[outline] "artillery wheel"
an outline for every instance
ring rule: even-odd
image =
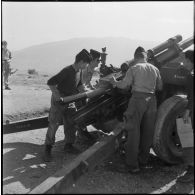
[[[185,95],[176,95],[169,98],[162,103],[158,109],[157,118],[155,126],[155,131],[153,139],[153,148],[158,157],[165,161],[166,163],[173,164],[181,163],[182,162],[182,158],[183,152],[181,144],[179,137],[177,133],[176,118],[177,118],[181,117],[184,112],[187,105],[187,100]]]

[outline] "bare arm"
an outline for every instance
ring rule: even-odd
[[[116,81],[113,82],[113,86],[114,85],[118,88],[122,89],[126,89],[130,87],[132,83],[133,79],[132,69],[130,68],[129,68],[123,80],[119,81],[114,80]]]
[[[156,90],[160,90],[158,91],[162,90],[163,86],[163,84],[161,76],[159,71],[157,71],[157,77],[156,86]]]

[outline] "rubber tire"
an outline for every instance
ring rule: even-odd
[[[172,134],[175,134],[180,142],[179,137],[177,133],[176,122],[176,118],[181,117],[185,110],[188,102],[185,95],[176,95],[171,97],[166,100],[160,105],[158,109],[156,122],[155,125],[155,130],[153,140],[153,149],[157,156],[164,161],[169,164],[177,164],[182,162],[183,150],[180,144],[179,148],[174,142],[175,136],[173,140]]]

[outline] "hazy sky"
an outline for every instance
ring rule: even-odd
[[[72,38],[83,37],[104,37],[108,36],[117,37],[125,37],[133,39],[158,41],[160,42],[164,41],[173,36],[180,34],[182,35],[184,39],[193,36],[194,30],[194,5],[193,1],[175,1],[171,2],[167,1],[161,2],[154,2],[24,2],[2,2],[2,29],[3,37],[8,43],[8,48],[11,50],[17,50],[34,45],[50,42],[65,40]]]

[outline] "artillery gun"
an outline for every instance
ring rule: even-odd
[[[170,163],[178,163],[182,158],[182,149],[179,137],[177,133],[176,118],[181,117],[187,104],[185,85],[187,73],[184,69],[182,63],[185,63],[185,59],[182,56],[183,51],[193,44],[193,37],[182,41],[182,35],[177,35],[163,43],[152,49],[148,50],[148,61],[160,69],[161,75],[164,83],[164,87],[162,92],[157,93],[158,111],[153,144],[153,148],[156,154],[164,161]],[[70,108],[69,118],[74,124],[75,126],[84,127],[91,125],[105,132],[110,132],[117,124],[123,120],[123,112],[126,110],[131,93],[130,91],[125,91],[114,88],[113,89],[110,83],[106,81],[106,78],[114,75],[119,81],[123,77],[121,69],[110,70],[102,73],[97,89],[91,91],[70,96],[64,98],[64,104],[81,101],[88,98],[88,102],[77,110],[72,112]],[[47,117],[42,117],[42,118],[3,125],[4,134],[15,131],[22,131],[46,127],[48,124]],[[134,64],[133,59],[128,62],[129,67]],[[104,61],[102,66],[106,66]],[[178,60],[178,62],[174,62],[174,60]]]

